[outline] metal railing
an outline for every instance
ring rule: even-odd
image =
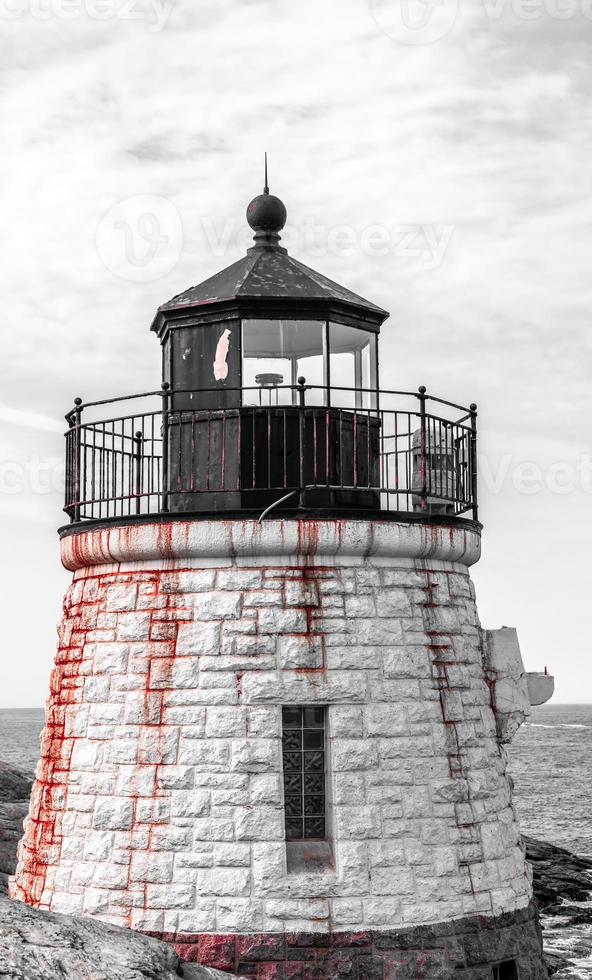
[[[476,405],[466,408],[427,394],[423,387],[416,392],[331,390],[331,406],[324,405],[324,390],[300,380],[298,385],[280,387],[262,394],[261,389],[224,389],[222,400],[220,390],[173,391],[165,383],[160,391],[84,404],[79,398],[67,416],[65,509],[72,523],[164,513],[230,511],[266,512],[283,503],[287,509],[368,510],[406,514],[477,518]]]

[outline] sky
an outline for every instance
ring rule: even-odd
[[[415,391],[418,385],[455,402],[479,404],[483,557],[472,572],[484,627],[516,626],[527,669],[554,672],[557,703],[592,701],[592,661],[589,634],[592,467],[591,307],[592,0],[199,0],[0,0],[0,207],[2,387],[0,393],[0,599],[3,611],[0,707],[38,706],[46,696],[67,572],[60,568],[57,528],[62,522],[63,417],[77,396],[90,400],[160,387],[159,345],[149,328],[156,306],[241,257],[250,240],[243,211],[261,187],[263,151],[269,152],[271,188],[289,208],[284,240],[292,255],[390,311],[381,340],[382,386]]]

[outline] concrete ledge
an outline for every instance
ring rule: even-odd
[[[341,560],[383,558],[432,559],[472,566],[480,558],[480,533],[477,529],[418,523],[382,522],[378,520],[328,519],[303,520],[286,518],[266,521],[260,524],[254,520],[213,520],[189,521],[173,518],[166,522],[118,525],[71,533],[61,539],[61,559],[65,568],[73,571],[91,566],[168,559],[211,559],[288,558],[296,564],[339,564]]]
[[[527,672],[526,675],[530,705],[535,706],[543,704],[550,700],[554,692],[554,677],[544,672]]]

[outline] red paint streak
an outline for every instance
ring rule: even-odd
[[[84,681],[79,676],[82,647],[59,646],[50,680],[50,694],[46,706],[46,723],[41,742],[41,754],[24,835],[19,850],[20,866],[13,896],[36,908],[49,908],[49,903],[44,896],[48,868],[58,864],[62,845],[62,818],[67,806],[68,782],[72,753],[77,737],[67,730],[68,723],[75,718],[75,712],[68,710],[79,703],[79,693]],[[72,588],[64,601],[64,623],[77,622],[76,608],[71,604]]]

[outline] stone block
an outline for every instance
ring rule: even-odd
[[[250,871],[245,868],[218,867],[211,869],[200,869],[196,870],[195,884],[197,892],[200,896],[210,895],[239,897],[248,894],[250,886]]]
[[[153,797],[156,786],[155,784],[156,768],[154,765],[138,765],[132,766],[125,766],[119,767],[115,789],[116,793],[121,796],[144,797]]]
[[[258,610],[258,629],[261,634],[266,633],[276,634],[287,633],[305,633],[307,629],[307,620],[305,612],[301,610],[293,609],[269,608],[265,607]]]
[[[105,607],[108,612],[116,612],[134,610],[136,606],[138,587],[136,584],[130,583],[131,584],[110,585],[105,592]],[[86,601],[92,601],[91,598]]]
[[[380,929],[382,927],[389,927],[394,922],[400,921],[400,911],[401,905],[400,900],[394,897],[389,898],[385,896],[371,898],[367,898],[363,899],[364,921],[366,928]]]
[[[408,591],[402,588],[398,589],[381,590],[377,595],[376,604],[377,613],[379,617],[406,617],[411,616],[412,612]]]
[[[264,908],[265,914],[268,918],[283,920],[297,919],[313,921],[317,923],[329,920],[329,902],[325,899],[320,898],[302,899],[287,898],[270,899],[266,900]]]
[[[334,898],[331,903],[332,915],[332,921],[335,928],[348,927],[355,927],[363,922],[363,909],[361,899],[353,898]]]
[[[148,852],[137,852],[132,855],[130,878],[131,882],[143,882],[157,884],[171,882],[173,877],[173,855]]]
[[[216,588],[231,591],[243,591],[248,592],[261,587],[262,577],[262,571],[254,569],[230,569],[217,571]]]
[[[280,809],[270,806],[258,805],[251,808],[236,808],[235,825],[236,839],[240,841],[271,841],[284,840],[284,822],[283,813]]]
[[[270,606],[283,607],[283,597],[281,591],[270,589],[266,582],[266,588],[261,590],[252,591],[244,595],[243,604],[245,609]]]
[[[373,595],[352,595],[345,598],[345,612],[346,616],[352,619],[367,618],[373,618],[376,614],[376,601]]]
[[[371,871],[371,890],[374,895],[391,896],[398,898],[404,896],[415,896],[416,892],[415,878],[412,870],[399,867],[377,867]]]
[[[200,849],[202,842],[216,841],[221,842],[234,840],[234,823],[232,819],[222,819],[218,817],[211,817],[209,818],[198,818],[193,820],[191,825],[194,837],[194,848]]]
[[[201,621],[236,619],[240,617],[241,603],[241,593],[219,591],[200,594],[194,597],[194,614],[196,620]]]
[[[335,817],[338,839],[348,840],[353,839],[363,840],[381,837],[380,816],[375,808],[368,806],[336,806],[335,811]]]
[[[193,908],[189,911],[179,911],[177,927],[180,934],[197,934],[207,932],[213,932],[216,927],[216,903],[214,899],[204,900],[198,899]]]
[[[132,827],[133,809],[132,801],[128,799],[108,798],[97,800],[95,807],[93,825],[96,830],[127,830]]]
[[[89,703],[98,702],[104,702],[109,699],[110,681],[109,677],[87,676],[84,682],[84,700]]]
[[[159,789],[167,790],[190,789],[194,784],[195,773],[192,765],[163,765],[158,771],[156,781]]]
[[[282,803],[282,782],[281,775],[275,772],[251,775],[249,782],[249,801],[250,805],[269,804],[280,806]]]
[[[180,744],[178,761],[181,766],[187,764],[207,769],[220,770],[228,767],[230,756],[230,746],[226,741],[219,739],[206,739],[202,740],[182,738]]]
[[[110,858],[113,847],[113,833],[109,831],[91,831],[85,835],[83,855],[85,861],[96,862],[106,861]]]
[[[160,579],[160,590],[164,593],[197,593],[209,591],[214,588],[215,576],[215,571],[212,569],[200,569],[198,570],[176,571],[167,572],[163,574]]]
[[[122,643],[103,643],[93,645],[93,673],[98,674],[120,674],[126,671],[129,649],[127,645]]]
[[[221,631],[220,624],[213,622],[198,622],[194,623],[180,623],[176,651],[178,657],[191,656],[216,656],[220,653]]]
[[[93,770],[97,767],[103,751],[103,747],[100,743],[96,743],[85,741],[77,741],[73,747],[70,764],[71,772],[82,769],[89,770]]]
[[[236,898],[218,898],[216,904],[216,916],[217,928],[225,931],[230,930],[237,932],[256,932],[262,928],[262,902],[249,898],[240,899]]]
[[[149,909],[172,909],[176,910],[187,909],[191,909],[194,905],[195,889],[193,885],[177,884],[167,884],[165,885],[148,885],[146,893],[146,907]]]
[[[118,641],[141,641],[149,639],[150,621],[150,613],[146,612],[119,613],[116,632]]]
[[[244,843],[233,841],[215,843],[213,849],[213,862],[216,867],[250,867],[251,863],[251,847],[250,843]]]
[[[369,861],[371,869],[404,867],[406,860],[404,846],[402,842],[398,840],[382,840],[378,841],[371,841],[368,846]],[[394,872],[391,872],[394,880]]]
[[[192,827],[178,826],[170,824],[153,826],[151,833],[151,848],[156,851],[178,851],[185,850],[190,848],[193,840]]]
[[[177,758],[179,735],[178,729],[172,729],[162,726],[155,730],[151,727],[141,729],[137,751],[137,762],[142,765],[159,764],[174,764]]]
[[[269,707],[249,707],[247,710],[247,731],[249,736],[257,736],[269,738],[274,738],[279,735],[280,725],[280,711],[279,707],[274,705]]]
[[[299,579],[292,580],[288,579],[285,584],[284,593],[284,599],[286,606],[300,606],[314,608],[319,606],[319,596],[317,586],[314,580]]]
[[[201,790],[177,790],[172,797],[169,804],[171,816],[175,818],[180,817],[185,818],[207,816],[210,811],[210,803],[211,795],[209,791]]]
[[[368,706],[365,710],[365,722],[367,731],[370,736],[381,735],[387,737],[391,737],[410,734],[410,726],[406,705],[394,705],[390,702]]]
[[[330,737],[341,737],[352,738],[363,737],[364,731],[364,727],[363,720],[364,716],[363,709],[358,706],[336,704],[331,706],[328,713],[328,727]]]
[[[359,628],[358,635],[360,644],[383,646],[388,647],[394,645],[401,645],[403,642],[403,628],[400,620],[391,618],[366,620]]]
[[[126,888],[128,881],[128,870],[126,866],[121,864],[116,864],[113,860],[108,863],[94,865],[92,881],[94,885],[99,888],[118,889]]]
[[[431,678],[431,665],[427,647],[415,647],[403,646],[384,650],[384,677],[389,678]]]
[[[306,634],[302,636],[283,635],[279,637],[277,650],[279,665],[282,669],[315,669],[323,666],[323,650],[321,638]]]
[[[209,737],[239,737],[246,734],[246,716],[245,709],[233,706],[217,706],[207,708],[206,723],[206,735]]]
[[[335,772],[357,770],[366,770],[374,768],[377,764],[377,752],[376,745],[371,741],[361,738],[341,738],[332,741],[332,767]]]
[[[154,799],[138,799],[136,805],[136,818],[139,823],[147,823],[151,824],[158,823],[165,823],[169,821],[171,814],[172,799],[164,799],[156,798]]]
[[[366,778],[364,772],[336,772],[333,770],[332,777],[333,799],[333,803],[348,805],[353,802],[357,803],[366,799]]]

